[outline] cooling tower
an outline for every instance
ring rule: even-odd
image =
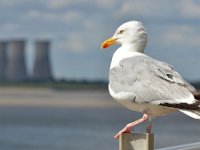
[[[7,62],[6,69],[6,79],[9,81],[23,81],[27,80],[27,73],[25,61],[25,41],[23,40],[10,40],[8,44]]]
[[[49,52],[50,46],[50,42],[48,41],[36,41],[35,44],[35,60],[33,70],[32,76],[33,80],[51,80],[53,79],[52,76],[50,61]]]
[[[5,74],[6,60],[6,56],[7,42],[3,41],[0,41],[0,79],[2,82],[5,78]]]

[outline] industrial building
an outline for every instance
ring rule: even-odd
[[[33,69],[30,73],[27,72],[26,53],[26,41],[22,39],[14,39],[16,40],[0,41],[0,81],[19,82],[32,81],[30,80],[37,81],[35,80],[44,81],[48,81],[53,79],[51,66],[50,55],[50,42],[46,40],[40,40],[36,41],[34,45],[35,45],[34,51],[35,53]]]
[[[11,40],[8,42],[7,55],[7,60],[5,73],[7,82],[8,81],[26,81],[28,79],[26,66],[25,57],[25,40]]]
[[[49,51],[50,47],[50,42],[45,40],[39,40],[41,41],[36,41],[35,44],[35,59],[33,68],[32,79],[35,80],[50,80],[54,79],[52,78],[52,74],[50,62],[50,58],[49,54],[50,55]]]
[[[5,76],[6,62],[6,58],[7,46],[7,42],[5,41],[0,41],[0,81],[1,81],[5,80]]]

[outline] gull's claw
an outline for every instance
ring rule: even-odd
[[[133,127],[142,122],[148,119],[148,114],[145,113],[142,118],[139,119],[135,121],[128,124],[114,136],[114,139],[120,138],[118,137],[123,133],[130,133]],[[148,126],[147,130],[151,131],[151,126]]]

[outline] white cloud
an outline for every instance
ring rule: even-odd
[[[83,23],[84,27],[89,30],[90,29],[95,29],[96,23],[95,22],[91,20],[85,19]]]
[[[179,5],[180,12],[183,17],[196,18],[200,18],[200,4],[199,0],[198,3],[196,0],[196,2],[192,0],[183,0],[185,1],[181,1],[180,6]]]
[[[177,44],[175,45],[180,44],[182,44],[186,39],[186,33],[190,33],[192,29],[190,27],[182,25],[183,26],[173,26],[167,29],[164,34],[163,37],[164,40],[166,44],[173,44],[171,45]]]
[[[68,11],[70,12],[66,12],[63,16],[63,20],[67,23],[71,23],[77,21],[78,21],[82,18],[83,18],[80,12],[76,11]]]
[[[6,23],[2,26],[2,30],[5,30],[11,32],[9,31],[14,31],[18,29],[18,25],[16,23],[12,22],[8,22]]]
[[[58,9],[63,8],[72,3],[73,3],[73,0],[44,0],[44,2],[46,2],[48,8],[53,9]]]
[[[172,26],[167,29],[164,33],[162,39],[165,44],[169,46],[187,46],[200,46],[200,36],[199,31],[192,26],[184,25],[175,25],[177,26]]]
[[[79,32],[71,32],[70,34],[69,32],[67,39],[65,43],[61,43],[62,48],[66,48],[67,51],[80,52],[81,52],[85,51],[86,47],[86,43],[85,38],[83,34]]]
[[[45,11],[35,10],[31,10],[24,15],[25,19],[40,19],[48,21],[56,22],[73,23],[77,21],[79,21],[83,18],[84,18],[80,12],[76,11],[69,11],[63,14],[61,13],[56,13]]]
[[[16,4],[21,2],[23,0],[1,0],[0,3],[1,7],[2,5],[5,6],[12,6],[16,5]]]
[[[110,9],[114,8],[114,6],[119,2],[116,0],[96,0],[97,5],[102,8],[106,9]]]
[[[43,0],[45,3],[47,7],[47,8],[52,9],[56,9],[67,8],[65,7],[70,6],[74,4],[79,5],[86,3],[84,4],[91,3],[91,1],[89,0]]]
[[[50,12],[52,13],[43,11],[35,10],[31,10],[24,15],[25,17],[25,19],[41,19],[51,21],[55,21],[59,20],[60,16],[60,14],[54,13]]]
[[[118,17],[123,17],[135,15],[138,16],[152,17],[153,16],[165,16],[169,14],[173,8],[174,6],[172,5],[170,10],[168,9],[169,5],[169,3],[165,1],[156,0],[152,1],[146,0],[128,0],[123,3],[122,2],[121,8],[119,8],[116,12],[115,16]]]

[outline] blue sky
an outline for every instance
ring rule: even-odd
[[[34,50],[34,41],[37,39],[49,39],[52,41],[51,50],[51,57],[54,76],[59,79],[61,78],[72,79],[107,79],[109,67],[112,55],[117,46],[104,50],[99,49],[101,42],[113,35],[117,27],[123,23],[130,20],[137,20],[142,22],[148,31],[148,45],[145,51],[148,55],[160,60],[165,61],[173,65],[182,75],[185,79],[192,80],[200,80],[200,1],[196,0],[123,0],[34,0],[0,0],[0,39],[4,39],[23,38],[27,39],[27,60],[29,72],[33,66]]]

